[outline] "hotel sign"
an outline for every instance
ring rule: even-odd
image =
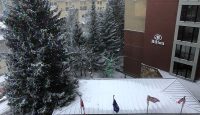
[[[154,37],[154,39],[150,42],[153,44],[160,45],[164,45],[164,42],[160,42],[162,41],[162,36],[160,34],[156,34]]]

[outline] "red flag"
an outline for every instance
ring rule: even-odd
[[[81,112],[82,115],[82,110],[83,108],[84,115],[85,115],[85,109],[84,104],[82,98],[80,98],[80,102]]]
[[[82,98],[80,100],[80,104],[81,108],[84,108],[84,104]]]
[[[148,103],[150,101],[154,103],[159,102],[160,102],[160,100],[154,97],[152,97],[148,95],[147,98]]]
[[[183,104],[184,104],[186,100],[185,97],[187,96],[185,96],[179,100],[178,101],[177,103],[179,104],[183,102]]]

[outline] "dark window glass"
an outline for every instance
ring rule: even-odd
[[[176,45],[175,56],[176,57],[180,58],[181,51],[182,47],[181,45]]]
[[[178,40],[192,42],[197,43],[197,41],[199,33],[199,28],[193,27],[180,26],[178,32]]]
[[[193,37],[193,38],[191,42],[197,43],[199,32],[199,28],[194,28]]]
[[[174,62],[173,73],[177,75],[182,76],[186,78],[191,78],[192,66],[180,63],[176,62]]]
[[[189,57],[189,61],[193,61],[194,59],[196,49],[193,47],[191,49],[190,47],[190,51],[189,55],[190,53]]]
[[[183,34],[185,30],[185,27],[183,26],[179,26],[178,35],[178,40],[184,41],[183,40]]]
[[[195,22],[200,21],[199,18],[200,18],[198,14],[199,14],[199,8],[200,6],[198,5],[183,5],[182,7],[180,20],[183,21],[190,21]]]
[[[183,59],[190,61],[193,61],[194,60],[195,52],[196,49],[193,47],[186,46],[180,45],[176,45],[175,57]]]
[[[196,21],[199,22],[200,22],[200,7],[199,5],[197,12],[197,17]]]
[[[80,10],[87,10],[87,6],[82,6],[81,5]]]

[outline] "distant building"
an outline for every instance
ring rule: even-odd
[[[11,0],[0,0],[0,13],[2,16],[3,12],[4,11],[6,10],[6,5],[11,4]]]
[[[200,36],[199,32],[200,24],[200,0],[125,0],[125,30],[124,28],[125,36],[125,43],[124,56],[125,54],[124,63],[125,71],[130,74],[141,75],[141,70],[143,65],[147,65],[151,67],[164,70],[169,72],[174,75],[193,81],[200,78],[200,58],[199,54],[200,50]]]
[[[92,0],[48,0],[53,4],[51,5],[55,5],[59,7],[57,8],[62,11],[61,13],[61,17],[65,17],[68,16],[69,12],[69,9],[72,8],[76,9],[78,10],[78,14],[79,20],[80,22],[84,20],[84,18],[87,14],[88,11],[91,7]],[[107,0],[95,0],[96,6],[96,10],[99,11],[104,11],[106,8]],[[0,0],[0,15],[2,15],[3,11],[4,9],[5,11],[5,4],[11,1],[9,0]]]
[[[0,75],[1,75],[7,72],[7,68],[5,60],[6,56],[5,58],[6,54],[7,54],[11,51],[9,49],[6,45],[6,40],[4,39],[2,29],[5,29],[6,27],[1,21],[0,24]]]
[[[72,8],[77,9],[78,11],[78,17],[80,22],[82,22],[83,21],[85,16],[86,16],[88,11],[91,7],[92,0],[50,0],[53,5],[57,5],[60,11],[61,10],[62,10],[61,17],[65,17],[68,16],[69,13],[69,9]],[[107,0],[96,0],[96,9],[97,11],[101,11],[105,10],[107,2]]]

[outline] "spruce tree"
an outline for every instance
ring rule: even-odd
[[[74,45],[78,47],[79,48],[81,48],[81,46],[85,45],[86,39],[84,38],[82,29],[79,24],[78,22],[79,21],[75,22],[74,35],[73,37]]]
[[[123,55],[121,54],[123,49],[124,43],[124,19],[125,5],[125,1],[123,0],[107,0],[109,1],[109,5],[113,11],[113,14],[115,18],[114,20],[115,22],[118,26],[116,29],[116,30],[118,33],[118,35],[121,41],[120,48],[120,55]]]
[[[113,57],[119,56],[119,52],[121,47],[121,41],[122,43],[120,36],[118,34],[118,30],[119,26],[117,22],[116,24],[114,13],[114,12],[111,6],[107,5],[106,10],[104,13],[103,17],[101,21],[100,27],[101,39],[100,48],[102,53],[104,53],[104,56],[108,57],[112,55],[115,56]]]
[[[65,27],[66,31],[65,32],[67,36],[66,37],[66,42],[69,44],[67,45],[73,46],[73,39],[75,32],[75,26],[77,22],[78,24],[78,10],[73,8],[70,8],[69,10],[69,14],[67,18],[67,21]]]
[[[77,22],[72,22],[76,24],[75,25],[73,33],[74,33],[72,39],[73,37],[72,41],[73,39],[73,44],[70,51],[71,51],[73,55],[70,57],[73,58],[71,63],[71,67],[74,72],[75,76],[78,77],[77,73],[75,72],[80,72],[80,76],[81,78],[84,74],[86,77],[86,72],[90,70],[88,69],[91,68],[91,61],[90,61],[92,57],[92,56],[91,50],[87,47],[87,40],[83,34],[82,27],[81,29],[79,22],[78,24],[78,20],[75,21]]]
[[[96,0],[92,0],[92,4],[91,8],[89,12],[89,21],[87,22],[88,26],[87,31],[88,29],[87,34],[88,32],[87,41],[87,49],[91,50],[90,51],[90,58],[87,60],[90,60],[91,65],[90,67],[90,71],[97,70],[98,70],[102,67],[98,66],[100,65],[99,62],[100,58],[101,60],[101,53],[99,47],[100,49],[99,43],[101,42],[100,37],[98,33],[98,17],[96,9],[96,5],[95,4]]]
[[[91,9],[89,13],[90,17],[90,19],[88,23],[88,31],[89,35],[88,40],[88,46],[92,49],[94,53],[98,53],[99,49],[98,45],[100,40],[99,41],[98,32],[98,28],[97,24],[98,26],[97,15],[95,1],[96,0],[92,0],[92,4]]]
[[[7,59],[8,70],[7,79],[7,97],[13,113],[16,114],[31,114],[35,115],[42,114],[52,114],[54,109],[59,106],[69,103],[74,98],[75,94],[76,81],[71,77],[67,70],[68,64],[68,58],[66,54],[65,45],[62,28],[64,21],[62,18],[59,18],[60,14],[57,9],[52,9],[49,2],[46,0],[12,0],[12,6],[9,6],[9,10],[4,14],[4,19],[5,23],[8,28],[4,36],[7,41],[7,46],[12,50]]]

